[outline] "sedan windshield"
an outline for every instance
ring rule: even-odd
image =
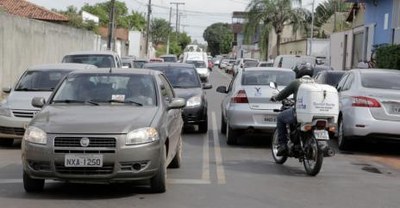
[[[25,72],[19,81],[16,86],[15,91],[52,91],[56,86],[59,82],[69,71],[62,70],[56,71],[50,70],[52,71],[29,71]]]
[[[189,61],[185,61],[187,62],[185,63],[192,64],[197,68],[206,68],[205,62],[204,61],[200,61],[188,60]]]
[[[242,85],[269,85],[270,82],[276,82],[278,85],[283,86],[287,86],[291,81],[295,79],[295,73],[292,71],[275,71],[269,70],[267,71],[244,71],[242,77]]]
[[[72,74],[65,79],[56,93],[51,103],[90,103],[116,104],[120,103],[141,106],[152,106],[156,105],[156,92],[153,78],[149,75],[125,74]]]

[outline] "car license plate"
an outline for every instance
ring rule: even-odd
[[[276,116],[272,115],[265,115],[263,119],[264,122],[270,122],[275,123],[277,120]]]
[[[400,114],[400,105],[392,105],[392,106],[391,110],[392,114]]]
[[[103,155],[97,154],[66,154],[65,157],[65,167],[102,167],[103,165]]]
[[[327,131],[325,130],[314,130],[314,137],[318,140],[329,140],[329,135]]]

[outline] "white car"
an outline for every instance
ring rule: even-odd
[[[14,139],[22,139],[26,126],[40,109],[32,106],[31,103],[33,97],[43,97],[48,98],[61,79],[70,72],[74,70],[96,68],[95,66],[83,64],[51,64],[47,65],[39,65],[28,68],[22,75],[14,88],[11,87],[3,88],[3,92],[8,94],[7,98],[1,101],[0,106],[0,144],[9,146],[13,144]]]
[[[196,70],[200,77],[202,81],[203,81],[207,82],[209,79],[210,71],[207,66],[208,65],[205,61],[199,60],[187,60],[185,63],[189,64],[193,64],[195,66]]]

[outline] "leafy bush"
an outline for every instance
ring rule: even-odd
[[[400,69],[400,45],[390,45],[388,46],[383,46],[378,48],[376,52],[376,60],[377,68],[399,69]]]

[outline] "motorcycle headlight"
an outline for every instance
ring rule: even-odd
[[[11,110],[9,108],[2,106],[0,106],[0,115],[2,116],[11,117]]]
[[[196,107],[201,105],[201,97],[199,96],[194,96],[187,100],[186,105],[188,107]]]
[[[30,142],[38,144],[46,144],[47,142],[47,133],[42,130],[36,127],[28,127],[25,132],[23,139]]]
[[[159,140],[159,138],[157,130],[153,128],[140,128],[142,129],[137,129],[132,131],[127,134],[126,143],[126,145],[135,145],[139,144],[150,143]]]

